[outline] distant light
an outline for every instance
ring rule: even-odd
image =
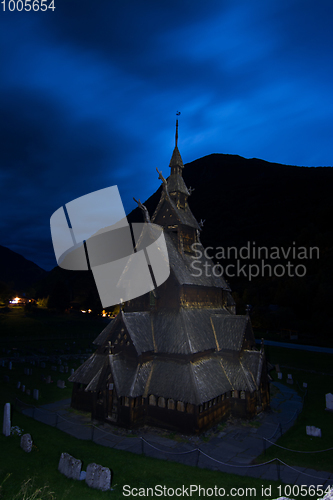
[[[9,302],[12,304],[18,304],[22,299],[18,297],[17,297],[11,301]]]
[[[82,313],[86,313],[88,311],[84,310],[81,310]]]

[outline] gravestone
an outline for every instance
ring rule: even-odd
[[[8,369],[11,370],[12,370],[12,362],[10,361],[8,365]]]
[[[18,390],[21,386],[21,382],[19,380],[17,383],[17,388]]]
[[[58,359],[58,365],[62,365],[62,360],[60,359]]]
[[[329,393],[327,393],[325,397],[326,397],[326,410],[330,410],[333,411],[333,394]]]
[[[303,388],[307,388],[307,383],[304,382],[303,384]]]
[[[288,374],[287,383],[292,385],[293,383],[293,381],[292,374]]]
[[[59,372],[62,373],[64,373],[64,367],[62,364],[59,368]]]
[[[81,471],[80,476],[80,481],[85,480],[86,476],[86,471]]]
[[[38,389],[34,389],[33,392],[33,398],[38,401],[39,397],[39,391]]]
[[[10,434],[11,428],[10,409],[10,403],[6,403],[4,407],[3,427],[3,433],[7,438]]]
[[[51,377],[49,374],[46,379],[46,383],[48,384],[52,383]]]
[[[20,445],[23,450],[28,453],[30,453],[32,450],[32,444],[33,444],[32,440],[31,435],[27,433],[28,434],[24,434],[21,438]]]
[[[306,434],[310,436],[319,437],[321,437],[321,429],[314,426],[306,426]]]
[[[87,466],[86,476],[85,480],[88,486],[92,488],[98,489],[104,491],[109,490],[111,485],[111,472],[109,468],[93,463],[92,463]]]
[[[73,375],[75,370],[73,369],[75,368],[71,368],[70,375]]]
[[[57,382],[57,387],[63,389],[65,388],[65,382],[64,380],[60,380],[60,378]]]
[[[28,388],[26,389],[26,393],[29,397],[31,393],[31,390]]]
[[[62,453],[59,461],[58,468],[59,472],[65,475],[66,477],[78,480],[80,480],[80,476],[82,464],[81,460],[76,459],[67,453]]]
[[[282,377],[282,373],[280,372],[278,372],[278,379],[280,379],[281,381]]]
[[[22,392],[25,392],[25,385],[22,385],[21,388]]]

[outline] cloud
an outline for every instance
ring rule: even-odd
[[[143,1],[111,2],[107,0],[57,0],[55,11],[30,13],[4,12],[0,19],[0,100],[2,149],[0,156],[1,210],[6,216],[1,219],[2,243],[40,262],[50,262],[49,217],[58,207],[71,200],[98,189],[117,184],[127,212],[134,208],[133,196],[143,201],[160,186],[155,171],[157,165],[166,177],[174,141],[175,111],[181,110],[179,143],[184,163],[214,152],[231,153],[294,165],[331,165],[332,107],[332,3],[326,0],[316,4],[311,1],[251,2],[246,1]]]

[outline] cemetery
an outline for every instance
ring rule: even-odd
[[[116,498],[123,498],[120,492],[122,485],[130,483],[154,486],[163,477],[163,483],[172,486],[183,484],[186,476],[188,483],[198,481],[207,487],[213,483],[233,486],[236,482],[244,487],[261,484],[277,486],[277,482],[220,472],[196,466],[196,459],[191,467],[178,463],[167,461],[156,452],[156,458],[105,447],[90,440],[79,440],[56,428],[37,421],[20,412],[25,405],[32,405],[37,408],[62,400],[70,399],[73,384],[67,380],[74,372],[92,353],[92,339],[61,339],[56,342],[44,345],[40,342],[16,342],[11,345],[8,340],[0,345],[1,413],[3,420],[3,432],[0,438],[0,446],[7,451],[6,456],[0,456],[0,492],[17,492],[19,485],[30,479],[26,472],[28,463],[30,471],[37,471],[36,484],[41,487],[47,482],[60,499],[70,490],[70,498],[104,498],[109,494]],[[333,375],[331,355],[297,351],[275,347],[266,346],[267,360],[276,368],[271,373],[273,380],[283,384],[304,398],[303,410],[291,428],[275,442],[287,449],[313,451],[328,448],[328,444],[333,441],[332,410]],[[292,466],[333,473],[333,452],[316,453],[314,462],[313,455],[295,453],[270,445],[255,460],[256,465],[277,457]],[[58,471],[59,461],[63,452],[82,462],[80,480],[69,479]],[[89,463],[110,470],[111,490],[103,491],[87,485],[86,478],[93,477],[94,465],[88,469]],[[222,426],[202,436],[200,448],[209,452],[211,446],[226,429]],[[197,445],[181,434],[165,432],[163,439],[171,442],[180,441],[186,450]],[[320,430],[322,437],[306,434],[306,427]],[[81,328],[72,321],[71,327],[73,334]],[[124,436],[136,437],[124,430]],[[6,405],[9,401],[12,407],[6,410]],[[203,467],[212,467],[207,462]],[[6,437],[10,428],[13,432]],[[95,439],[101,434],[96,431]],[[97,325],[94,333],[101,328]],[[12,474],[6,479],[7,472]],[[260,421],[253,424],[260,426]]]
[[[20,435],[1,436],[1,447],[5,444],[12,457],[5,465],[12,470],[16,470],[14,463],[30,460],[32,467],[36,460],[40,465],[40,457],[45,455],[45,464],[42,469],[37,468],[59,494],[71,488],[76,493],[70,498],[82,498],[88,490],[98,495],[104,495],[108,493],[88,486],[86,481],[89,464],[99,464],[99,467],[108,469],[112,477],[110,494],[113,494],[113,482],[127,485],[129,476],[133,484],[155,485],[161,473],[165,479],[164,483],[174,486],[175,482],[184,483],[182,475],[193,479],[199,477],[200,481],[208,486],[213,479],[218,484],[234,484],[235,480],[232,475],[206,469],[194,468],[171,462],[164,462],[122,451],[104,447],[91,441],[80,441],[52,427],[44,425],[22,414],[12,404],[10,426],[18,426],[24,432]],[[329,355],[308,353],[297,353],[267,346],[267,356],[271,363],[279,363],[278,370],[271,372],[273,379],[288,386],[288,380],[293,379],[292,389],[302,395],[306,392],[303,410],[292,427],[276,443],[289,449],[314,451],[327,448],[332,439],[332,426],[331,397],[333,376]],[[11,365],[3,355],[0,364],[0,377],[8,377],[8,382],[3,383],[1,392],[2,414],[5,410],[5,403],[12,402],[17,398],[27,404],[38,406],[58,400],[71,398],[71,383],[67,381],[71,371],[80,365],[83,354],[75,354],[76,358],[66,358],[65,354],[61,355],[61,365],[55,352],[52,359],[38,360],[12,360]],[[276,457],[293,466],[314,468],[312,455],[297,454],[272,446],[256,459],[256,464]],[[62,453],[67,453],[83,463],[80,470],[81,479],[69,484],[65,481],[73,481],[58,472],[59,461]],[[332,472],[332,451],[315,455],[317,470]],[[237,483],[245,485],[263,483],[263,479],[257,480],[243,476],[237,476]],[[320,429],[322,437],[306,434],[306,427]],[[205,437],[206,446],[215,439],[217,434],[213,432]],[[19,477],[16,472],[14,477],[24,480],[25,476],[21,471]],[[67,374],[61,371],[61,366],[69,368]],[[63,381],[65,388],[58,387],[58,381]],[[23,441],[26,451],[21,444],[22,437],[28,435]],[[266,485],[275,485],[274,481],[269,480]],[[4,470],[4,464],[1,460],[0,470]],[[4,477],[0,476],[0,485]],[[26,393],[30,388],[30,396]]]

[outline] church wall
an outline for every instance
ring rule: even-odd
[[[222,305],[222,290],[214,287],[215,288],[193,286],[187,285],[183,285],[181,288],[181,296],[180,298],[182,307],[205,308],[220,308]]]

